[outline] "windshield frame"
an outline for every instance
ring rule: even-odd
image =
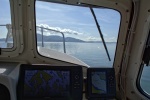
[[[11,23],[12,29],[13,43],[13,47],[11,48],[1,48],[1,53],[0,57],[2,57],[3,59],[3,57],[7,58],[8,56],[8,58],[15,57],[19,55],[23,52],[24,45],[23,38],[23,30],[22,19],[21,15],[22,17],[22,4],[21,6],[22,2],[21,1],[17,2],[16,0],[9,0],[10,9]],[[20,3],[19,5],[17,4]]]
[[[122,16],[121,11],[117,10],[119,9],[114,8],[104,7],[104,6],[90,5],[90,6],[87,4],[81,4],[83,3],[79,4],[81,5],[69,4],[58,2],[49,1],[45,0],[47,1],[43,0],[35,0],[34,3],[34,18],[36,19],[36,5],[36,1],[41,1],[46,2],[57,3],[55,4],[59,3],[58,4],[70,5],[74,6],[78,6],[81,7],[79,6],[84,7],[88,7],[90,9],[91,6],[93,7],[91,8],[98,8],[111,9],[117,11],[120,15],[120,22],[119,27],[117,40],[116,47],[114,55],[114,58],[111,59],[115,60],[113,62],[112,68],[114,66],[116,55],[117,48],[118,44],[117,46],[118,42],[118,39],[120,31],[122,19]],[[37,54],[43,57],[50,59],[58,60],[59,61],[65,62],[67,61],[64,61],[49,57],[46,57],[42,55],[38,52],[37,48],[36,48]],[[35,33],[36,31],[36,21],[35,19],[34,27],[35,25],[34,29],[35,27]],[[37,41],[37,40],[36,36],[37,37],[35,34],[35,38],[36,40]],[[36,47],[37,46],[37,42],[36,43]],[[70,63],[70,62],[66,62],[69,63]],[[100,36],[99,38],[101,38]],[[106,55],[107,57],[107,54]]]

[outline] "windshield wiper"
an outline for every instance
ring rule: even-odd
[[[96,25],[98,29],[100,35],[105,49],[108,57],[109,61],[111,61],[109,53],[107,48],[106,43],[103,37],[103,35],[101,31],[100,26],[98,22],[95,14],[92,8],[93,7],[89,7],[91,11],[93,16],[96,23]]]

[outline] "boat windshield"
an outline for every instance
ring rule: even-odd
[[[9,0],[0,0],[0,48],[12,48],[13,46],[13,41],[12,30],[11,19],[10,4]]]
[[[93,11],[95,16],[96,16],[96,20],[95,20],[91,11],[91,8],[86,6],[79,6],[63,4],[54,3],[41,1],[36,1],[35,5],[36,15],[36,27],[37,43],[37,47],[43,47],[48,49],[53,50],[73,56],[79,59],[87,64],[92,67],[101,67],[99,66],[108,67],[113,67],[113,63],[115,54],[117,40],[120,23],[120,14],[118,11],[111,9],[99,7],[92,8]],[[102,38],[103,36],[106,43],[107,48],[111,59],[111,61],[109,61],[106,51],[106,49],[103,44]],[[99,26],[102,34],[102,36],[101,36],[96,23],[95,23],[97,19],[98,25]],[[39,52],[39,54],[41,54],[42,55],[43,54]]]

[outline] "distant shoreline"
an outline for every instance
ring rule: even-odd
[[[103,43],[100,41],[98,41],[94,42],[96,41],[91,41],[79,42],[73,42],[65,41],[65,43]],[[57,42],[55,41],[44,41],[44,43],[56,43],[54,42],[59,43],[64,42],[62,41]],[[5,41],[1,41],[0,39],[0,43],[7,43]],[[108,43],[118,43],[116,42],[105,42]],[[13,43],[13,41],[8,41],[8,43]],[[38,41],[36,42],[41,43],[43,41]]]
[[[63,42],[63,40],[66,42],[72,42],[85,43],[102,43],[102,41],[98,41],[92,40],[87,41],[80,39],[79,39],[72,37],[64,37],[64,38],[60,36],[56,35],[51,35],[47,36],[43,35],[43,36],[40,34],[36,34],[37,38],[38,43],[39,42],[43,42],[41,41],[44,40],[44,42]],[[5,42],[6,38],[0,38],[0,42]],[[9,38],[8,41],[8,42],[12,42],[13,40],[13,38]],[[108,43],[117,43],[115,42],[105,42]]]

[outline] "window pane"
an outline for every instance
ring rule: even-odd
[[[149,75],[150,71],[150,66],[144,66],[143,71],[141,76],[140,83],[141,87],[145,93],[150,94],[150,73]]]
[[[9,0],[0,0],[0,48],[12,48],[13,46],[13,41],[11,24],[11,20],[10,5]]]
[[[101,67],[99,66],[108,67],[112,67],[114,58],[118,33],[120,21],[120,15],[117,11],[110,9],[99,8],[94,8],[94,11],[97,17],[97,19],[101,27],[108,50],[112,61],[109,61],[105,50],[99,33],[93,16],[89,7],[85,7],[69,5],[53,3],[48,2],[36,1],[36,15],[37,37],[37,47],[42,46],[46,48],[71,55],[79,59],[92,67]],[[40,52],[39,53],[42,55]]]

